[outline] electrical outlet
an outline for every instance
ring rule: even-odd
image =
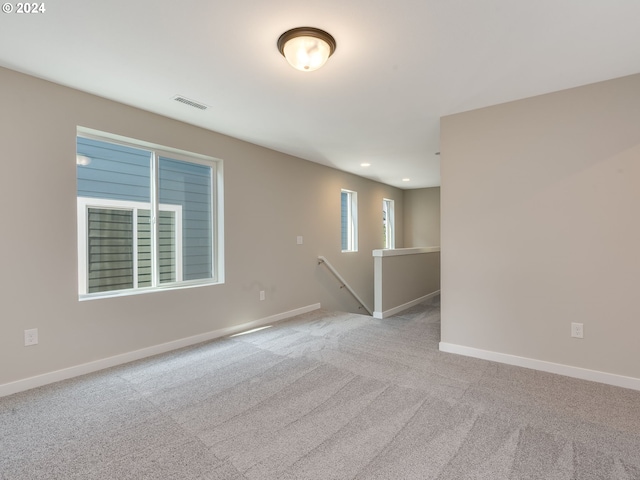
[[[260,291],[260,301],[264,301],[265,299],[265,291]]]
[[[583,323],[571,323],[571,337],[578,338],[583,338],[584,332],[584,327]]]
[[[26,346],[30,346],[38,344],[38,329],[29,329],[24,331],[24,345]]]
[[[298,245],[302,245],[303,243],[303,236],[297,236],[297,243]]]

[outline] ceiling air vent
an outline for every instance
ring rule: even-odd
[[[173,98],[174,100],[201,110],[205,110],[209,107],[208,106],[197,102],[186,98],[180,95],[177,95]]]

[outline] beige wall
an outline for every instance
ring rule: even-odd
[[[640,304],[638,297],[640,259],[640,75],[636,75],[442,118],[441,130],[442,180],[442,342],[620,375],[640,378]],[[584,340],[570,338],[570,322],[584,322]]]
[[[440,246],[440,187],[434,187],[420,189],[406,190],[404,196],[404,237],[405,247],[423,247]]]
[[[357,311],[357,305],[316,262],[317,255],[325,255],[366,302],[373,306],[373,249],[382,248],[381,199],[394,198],[398,221],[397,231],[402,238],[403,191],[253,145],[241,141],[4,69],[0,69],[0,129],[2,137],[2,174],[0,178],[0,197],[3,207],[3,227],[0,242],[2,273],[0,284],[0,384],[252,321],[320,302],[326,308]],[[225,284],[220,285],[80,302],[77,294],[75,127],[82,126],[223,159],[225,180]],[[340,253],[340,188],[357,191],[359,212],[359,253]],[[23,347],[23,330],[38,327],[41,342],[35,347]],[[266,290],[267,301],[259,302],[259,290]],[[296,235],[304,236],[304,245],[296,245]]]
[[[436,295],[440,289],[440,253],[439,248],[435,247],[430,249],[422,248],[389,250],[380,250],[374,251],[374,287],[375,293],[374,314],[375,318],[385,318],[390,316],[422,301],[427,297]]]

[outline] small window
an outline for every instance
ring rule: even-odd
[[[84,253],[79,257],[80,293],[84,294],[152,286],[152,241],[151,214],[147,203],[78,197],[78,229],[87,240],[81,247]],[[158,259],[159,283],[178,282],[183,281],[182,270],[183,255],[180,253],[183,235],[182,226],[182,205],[161,205],[159,210],[158,241]]]
[[[394,206],[394,200],[387,199],[383,199],[383,210],[382,215],[384,246],[385,249],[395,249],[395,229]]]
[[[341,193],[341,243],[343,252],[353,252],[357,251],[357,193],[352,191],[342,190]]]
[[[80,298],[111,296],[158,289],[222,282],[218,259],[219,243],[217,237],[220,216],[217,211],[217,162],[197,155],[163,149],[79,133],[77,140],[78,273]]]

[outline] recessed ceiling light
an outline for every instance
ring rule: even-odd
[[[334,52],[336,48],[336,43],[334,38],[328,33],[322,30],[311,27],[299,27],[287,31],[280,36],[277,42],[278,49],[293,68],[303,71],[313,71],[323,66],[326,61]]]
[[[371,166],[371,164],[369,163],[364,162],[366,163],[361,163],[362,168],[363,167],[367,167]]]
[[[410,180],[410,178],[403,178],[402,181],[405,182],[409,182]]]

